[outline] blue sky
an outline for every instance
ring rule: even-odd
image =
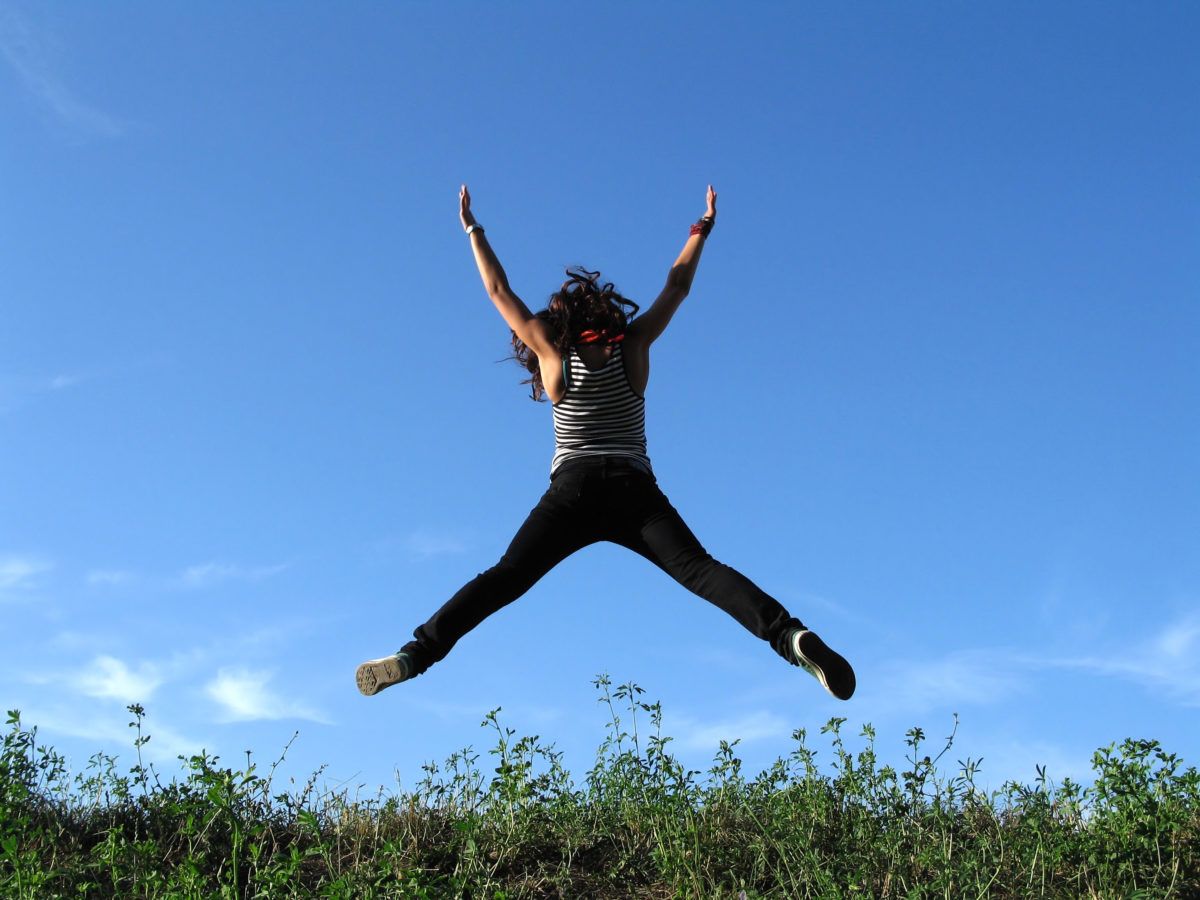
[[[748,768],[765,765],[835,714],[876,725],[884,754],[898,755],[910,725],[940,736],[961,716],[956,758],[983,757],[984,779],[1086,776],[1092,750],[1128,736],[1158,738],[1193,765],[1200,756],[1200,425],[1200,182],[1200,62],[1193,51],[1200,15],[1192,4],[757,4],[740,10],[709,4],[43,4],[0,3],[0,697],[80,766],[96,750],[129,752],[126,703],[143,702],[160,765],[203,747],[235,762],[247,748],[271,760],[298,729],[288,762],[299,778],[324,763],[329,784],[412,786],[423,762],[490,741],[478,722],[496,706],[509,726],[554,741],[581,773],[604,733],[591,679],[635,680],[661,701],[680,757],[704,769],[720,739],[738,739]],[[721,213],[690,297],[655,350],[648,402],[650,452],[664,490],[713,554],[753,578],[854,661],[860,693],[841,705],[727,618],[627,551],[600,545],[571,558],[419,680],[364,699],[353,687],[356,663],[392,650],[461,584],[494,562],[544,487],[553,443],[548,406],[529,401],[457,221],[457,188],[464,180],[516,291],[538,309],[571,263],[599,268],[633,299],[651,301],[714,183]]]

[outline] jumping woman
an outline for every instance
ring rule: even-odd
[[[528,369],[533,400],[551,399],[555,439],[549,486],[497,564],[465,585],[427,621],[396,654],[362,663],[355,674],[358,688],[366,696],[419,675],[446,656],[459,639],[493,613],[524,594],[553,567],[575,551],[599,541],[611,541],[642,555],[691,591],[724,610],[789,663],[805,668],[835,697],[846,701],[855,691],[855,675],[849,663],[745,576],[709,555],[659,488],[647,452],[644,411],[652,345],[663,333],[690,290],[705,243],[716,219],[716,193],[708,186],[706,214],[693,226],[660,294],[645,313],[592,271],[575,268],[542,311],[534,314],[511,289],[503,269],[470,208],[471,197],[465,185],[460,190],[460,217],[487,293],[512,332],[513,356]]]

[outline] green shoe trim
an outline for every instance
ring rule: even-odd
[[[408,680],[412,675],[413,667],[413,660],[409,654],[402,652],[397,652],[395,655],[401,668],[403,680]]]

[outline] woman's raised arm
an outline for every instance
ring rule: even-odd
[[[649,344],[658,338],[664,331],[682,302],[689,292],[697,269],[707,235],[715,223],[717,194],[709,184],[706,197],[707,208],[704,216],[693,226],[683,249],[670,270],[665,286],[649,309],[631,323],[629,331]]]
[[[460,187],[460,219],[464,229],[469,235],[475,259],[485,290],[505,321],[519,339],[540,356],[553,349],[548,330],[545,324],[533,315],[525,304],[510,288],[506,274],[485,236],[484,229],[476,221],[470,207],[471,197],[465,184]]]

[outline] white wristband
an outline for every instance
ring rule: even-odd
[[[473,232],[477,230],[484,233],[484,227],[477,223],[474,223],[465,229],[467,235],[470,236]]]

